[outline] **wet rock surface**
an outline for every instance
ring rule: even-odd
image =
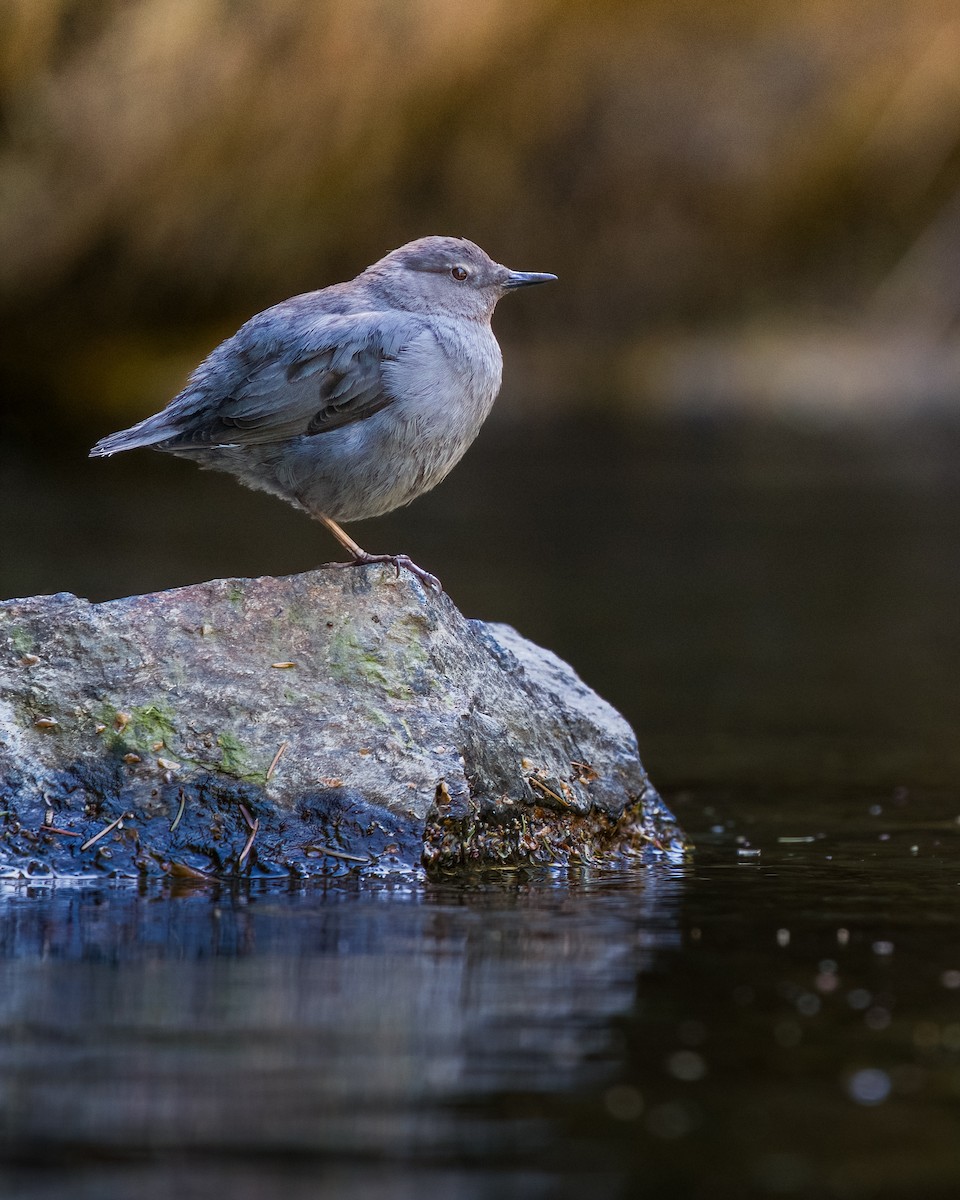
[[[630,726],[562,661],[503,626],[465,620],[447,596],[428,593],[409,573],[375,566],[274,578],[222,580],[95,605],[67,593],[0,603],[0,876],[168,876],[189,878],[443,871],[473,867],[658,861],[682,853],[683,836],[645,775]]]

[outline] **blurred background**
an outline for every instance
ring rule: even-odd
[[[327,535],[278,502],[156,454],[86,462],[93,440],[162,407],[208,350],[254,312],[287,296],[349,277],[396,245],[427,232],[465,234],[513,268],[556,271],[559,284],[505,301],[495,318],[506,361],[504,392],[478,443],[449,480],[410,509],[351,530],[371,550],[405,550],[438,575],[466,614],[507,621],[566,657],[636,724],[652,775],[666,791],[710,785],[939,784],[956,781],[960,449],[960,11],[941,0],[729,0],[473,0],[5,0],[0,7],[0,594],[70,590],[97,599],[216,576],[301,571],[335,555]]]

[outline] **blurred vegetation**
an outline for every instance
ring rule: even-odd
[[[858,399],[889,386],[953,397],[960,370],[955,338],[960,297],[960,11],[942,0],[523,0],[4,0],[0,5],[0,384],[11,398],[6,419],[25,423],[59,404],[59,415],[104,428],[162,406],[201,355],[251,313],[288,295],[348,277],[395,245],[427,232],[464,233],[514,267],[557,271],[562,285],[498,313],[512,393],[536,402],[645,401],[753,391],[760,402],[794,390]]]

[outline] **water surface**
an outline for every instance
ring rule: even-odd
[[[794,796],[772,824],[690,800],[681,811],[702,846],[690,866],[623,875],[508,878],[447,885],[165,894],[89,889],[4,892],[0,974],[4,1196],[198,1196],[226,1186],[239,1195],[456,1196],[953,1196],[960,1178],[960,961],[957,817],[942,821],[942,797],[898,800],[874,815],[855,803],[831,821]]]

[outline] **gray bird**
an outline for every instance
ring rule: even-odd
[[[408,569],[437,589],[438,581],[403,554],[367,554],[337,523],[380,515],[408,503],[440,482],[473,442],[501,387],[502,355],[490,324],[497,301],[511,289],[556,280],[556,275],[513,271],[491,260],[479,246],[463,238],[430,235],[395,249],[351,281],[293,297],[254,316],[195,368],[184,389],[161,412],[96,443],[90,456],[104,456],[139,447],[153,447],[235,475],[245,485],[277,495],[323,523],[351,556],[353,563],[389,562]]]

